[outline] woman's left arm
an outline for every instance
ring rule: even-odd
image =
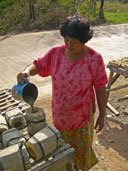
[[[104,118],[106,114],[106,91],[105,86],[100,88],[95,88],[97,101],[99,110],[99,116],[96,122],[94,129],[96,129],[96,133],[100,132],[103,128],[104,126]]]

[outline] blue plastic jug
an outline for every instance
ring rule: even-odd
[[[13,86],[12,91],[12,95],[15,99],[19,100],[24,101],[30,105],[30,106],[34,106],[33,105],[38,96],[38,92],[37,87],[33,84],[29,82],[28,82],[26,78],[24,78],[24,83],[22,84],[17,84]]]

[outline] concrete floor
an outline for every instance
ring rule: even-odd
[[[16,75],[35,59],[44,55],[47,50],[54,46],[61,44],[63,44],[63,38],[59,35],[59,31],[58,30],[54,30],[52,31],[48,31],[32,33],[26,33],[17,35],[13,35],[1,36],[0,39],[0,89],[8,88],[12,88],[13,85],[16,84]],[[120,24],[116,25],[109,25],[93,26],[92,28],[94,31],[94,37],[86,44],[89,46],[93,48],[102,54],[105,64],[107,64],[110,60],[114,59],[118,59],[125,56],[128,56],[128,24]],[[51,93],[51,81],[50,77],[46,78],[42,78],[38,76],[36,76],[30,80],[37,85],[39,89],[39,96],[43,94],[44,95],[48,93]]]

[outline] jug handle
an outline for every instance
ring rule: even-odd
[[[24,77],[24,82],[25,84],[29,83],[26,77]]]

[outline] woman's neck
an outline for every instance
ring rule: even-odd
[[[88,52],[88,48],[86,45],[80,52],[72,53],[66,48],[65,53],[65,57],[68,61],[72,61],[73,62],[78,61],[85,57]]]

